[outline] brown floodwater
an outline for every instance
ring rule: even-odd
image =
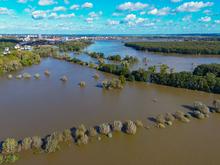
[[[104,79],[113,77],[110,75],[99,72],[100,76],[100,80],[96,81],[92,76],[98,71],[70,63],[47,58],[43,60],[41,64],[23,70],[12,74],[15,75],[26,72],[33,74],[37,73],[41,73],[41,80],[36,80],[32,79],[28,80],[9,80],[5,77],[0,77],[0,103],[1,107],[0,112],[0,131],[1,129],[0,139],[3,140],[7,137],[14,137],[19,139],[29,136],[39,135],[43,136],[55,131],[60,131],[83,123],[87,126],[93,126],[105,122],[111,122],[114,120],[138,119],[143,120],[145,125],[149,125],[153,123],[147,118],[163,113],[170,112],[174,112],[178,110],[189,111],[184,106],[191,105],[194,101],[199,100],[210,105],[215,98],[220,99],[220,95],[156,85],[143,83],[127,83],[123,90],[118,90],[106,91],[96,86]],[[127,165],[141,164],[162,165],[216,165],[220,164],[219,150],[220,146],[220,133],[219,129],[220,123],[220,115],[214,114],[209,118],[201,121],[194,119],[188,124],[177,123],[173,126],[166,129],[149,129],[151,130],[140,129],[136,136],[129,136],[122,133],[113,134],[113,139],[105,138],[101,141],[93,140],[88,145],[80,147],[73,145],[69,147],[65,147],[59,152],[52,154],[43,154],[21,153],[21,159],[15,165],[58,165],[63,164],[67,165],[71,164],[90,165],[114,164]],[[69,79],[67,83],[62,83],[59,79],[62,75],[67,75]],[[81,80],[87,83],[86,88],[80,88],[78,84]],[[51,72],[51,77],[45,77],[43,73],[48,68]]]

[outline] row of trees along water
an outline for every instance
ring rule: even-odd
[[[159,72],[157,72],[157,66],[152,66],[147,69],[148,70],[142,69],[135,70],[130,72],[129,66],[138,60],[134,57],[130,56],[126,56],[125,58],[117,58],[117,55],[107,57],[102,53],[91,52],[89,55],[94,58],[101,59],[111,59],[120,62],[120,64],[106,64],[101,60],[98,66],[92,63],[84,62],[76,58],[72,58],[63,56],[57,56],[56,58],[68,61],[69,62],[75,63],[97,69],[101,71],[114,74],[120,76],[120,80],[135,81],[149,82],[164,85],[171,86],[179,88],[183,88],[202,91],[214,93],[220,93],[220,64],[208,64],[200,65],[195,68],[193,72],[181,72],[177,73],[172,69],[171,69],[165,64],[160,65]]]
[[[173,42],[170,41],[166,42],[133,42],[125,43],[125,46],[131,47],[137,49],[135,50],[140,50],[152,52],[169,53],[183,54],[206,55],[220,55],[220,41],[181,41],[177,42],[171,41]]]
[[[138,81],[149,82],[164,85],[171,86],[179,88],[183,88],[202,91],[216,93],[220,93],[220,64],[214,64],[200,65],[194,69],[194,72],[180,72],[176,73],[166,65],[162,64],[160,67],[160,71],[156,73],[156,66],[152,66],[148,68],[148,70],[141,69],[133,71],[130,71],[128,67],[122,65],[108,64],[100,64],[99,69],[101,71],[102,71],[118,75],[123,76],[129,81]]]

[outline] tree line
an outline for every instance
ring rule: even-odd
[[[169,42],[133,42],[125,43],[125,46],[131,47],[137,50],[147,51],[151,52],[168,53],[184,54],[197,55],[220,55],[220,41],[181,41],[177,42],[171,41],[167,41]]]

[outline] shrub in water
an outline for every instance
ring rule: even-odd
[[[79,145],[83,144],[87,144],[89,140],[89,137],[85,134],[78,136],[77,143]]]
[[[107,90],[114,89],[122,89],[124,84],[122,84],[121,80],[117,79],[113,79],[111,80],[104,80],[102,83],[102,87],[105,89],[109,89]]]
[[[8,79],[12,79],[13,77],[10,73],[8,76]]]
[[[199,111],[194,111],[193,114],[193,116],[199,119],[204,119],[205,117],[205,115]]]
[[[171,113],[166,113],[165,116],[165,120],[167,121],[171,121],[172,123],[175,119],[175,118]]]
[[[3,164],[4,162],[4,158],[2,154],[0,154],[0,164]]]
[[[9,154],[11,155],[6,155],[4,159],[4,163],[15,163],[18,159],[19,161],[19,156],[14,154]]]
[[[111,131],[110,125],[108,123],[104,123],[99,126],[99,131],[101,134],[108,135]]]
[[[18,143],[15,139],[11,138],[8,138],[3,142],[2,147],[2,153],[7,154],[15,154],[13,153],[17,152]]]
[[[31,137],[27,137],[23,139],[22,142],[22,149],[26,150],[31,149],[32,140]]]
[[[209,108],[204,104],[201,102],[196,101],[195,103],[194,101],[194,106],[195,110],[197,110],[204,114],[209,114],[210,112]]]
[[[24,79],[30,79],[32,76],[28,73],[24,73],[23,76]]]
[[[189,119],[185,117],[185,113],[181,111],[177,111],[177,113],[176,111],[174,115],[176,119],[182,122],[183,122],[187,123],[191,121]]]
[[[41,74],[37,73],[34,75],[35,79],[40,79],[40,75]]]
[[[127,134],[131,134],[132,135],[136,134],[137,128],[134,122],[130,120],[126,122],[125,125],[125,130]]]
[[[93,77],[95,78],[93,79],[97,79],[96,80],[100,78],[99,74],[96,73]]]
[[[136,126],[141,128],[145,126],[144,125],[142,121],[138,120],[136,120],[135,123]]]
[[[213,105],[217,113],[220,113],[220,100],[217,100],[217,99],[213,101]]]
[[[121,131],[123,126],[123,123],[120,121],[114,121],[112,125],[113,130],[116,131]]]
[[[68,81],[67,75],[66,77],[65,75],[61,77],[60,80],[64,82]]]
[[[35,137],[32,137],[32,145],[31,145],[33,149],[41,149],[42,143],[43,143],[41,137],[37,136],[33,136]]]
[[[98,133],[97,132],[95,128],[91,127],[88,129],[88,135],[91,137],[97,136]]]
[[[16,79],[22,79],[22,75],[20,75],[22,74],[18,75],[17,74]]]
[[[65,129],[63,132],[63,141],[68,142],[72,141],[72,137],[71,130],[69,129]]]
[[[161,115],[158,115],[155,119],[158,124],[160,123],[163,124],[165,123],[165,119],[163,115],[159,114]]]
[[[52,153],[58,151],[60,148],[59,143],[64,139],[61,137],[62,135],[63,134],[59,133],[56,132],[52,134],[46,138],[45,152],[46,151],[48,153]]]
[[[86,85],[87,84],[83,81],[82,80],[79,84],[80,87],[85,87]]]
[[[44,74],[47,76],[50,76],[51,72],[50,74],[49,70],[45,70]]]

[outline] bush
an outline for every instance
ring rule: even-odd
[[[127,134],[131,134],[132,135],[136,134],[137,128],[134,122],[130,120],[126,122],[125,123],[125,130]]]
[[[27,137],[23,139],[22,142],[22,147],[24,150],[28,150],[31,149],[32,140],[31,137]]]
[[[8,138],[3,142],[2,147],[2,153],[7,154],[15,154],[13,153],[17,152],[18,143],[15,139],[11,138]]]
[[[86,86],[86,82],[82,81],[79,83],[80,88],[81,87],[85,87]]]
[[[164,116],[160,114],[161,115],[159,115],[155,118],[156,122],[156,123],[161,124],[165,124],[165,120]]]
[[[97,136],[98,133],[97,132],[95,128],[91,127],[88,129],[88,135],[91,137]]]
[[[72,134],[70,129],[65,129],[63,132],[63,141],[68,142],[72,141]]]
[[[121,56],[119,55],[115,55],[107,57],[108,60],[116,61],[120,62],[121,60]]]
[[[124,85],[126,83],[126,79],[125,76],[121,75],[120,77],[119,75],[119,80],[122,82],[120,83]]]
[[[81,137],[85,135],[87,130],[85,126],[82,124],[76,129],[75,134],[74,136],[76,140]]]
[[[205,115],[199,111],[193,111],[193,114],[192,115],[197,118],[200,119],[204,119],[205,117]]]
[[[197,111],[199,111],[204,114],[209,114],[210,112],[209,108],[204,104],[201,102],[196,101],[195,103],[194,101],[194,109]]]
[[[48,153],[52,153],[57,151],[60,150],[60,144],[59,146],[60,142],[64,141],[63,140],[63,134],[58,132],[55,132],[46,138],[45,151]]]
[[[120,121],[114,121],[112,125],[113,131],[121,131],[123,126],[123,123]]]
[[[14,154],[9,154],[11,155],[6,155],[4,159],[4,163],[15,163],[18,159],[19,161],[19,156]]]
[[[98,80],[100,77],[98,73],[97,72],[94,76],[93,75],[94,79]]]
[[[35,137],[32,137],[32,148],[35,149],[41,149],[43,143],[41,137],[37,136],[33,136]]]
[[[171,121],[172,123],[175,119],[175,118],[171,113],[166,113],[165,116],[165,120],[167,121]]]
[[[182,122],[187,123],[191,121],[189,119],[185,117],[185,113],[181,111],[176,111],[174,115],[176,119]]]
[[[0,155],[0,164],[3,164],[4,162],[4,157],[1,153]]]
[[[220,113],[220,100],[217,100],[217,99],[213,101],[213,105],[216,111],[216,112]]]
[[[84,145],[88,143],[89,141],[89,137],[85,134],[81,135],[80,135],[77,140],[77,144],[80,145],[84,144]]]
[[[136,126],[141,128],[145,126],[144,125],[142,121],[138,120],[136,120],[135,123]]]
[[[100,125],[99,128],[99,132],[104,135],[108,135],[111,131],[110,125],[106,123],[104,123]]]
[[[122,89],[123,88],[123,84],[122,84],[121,80],[117,79],[114,79],[110,80],[104,80],[102,83],[102,88],[109,90],[114,89]]]
[[[220,77],[220,64],[203,64],[198,66],[194,69],[194,70],[193,74],[196,75],[201,76],[205,76],[209,73],[211,73],[215,75],[216,77]]]
[[[61,77],[60,80],[64,82],[68,81],[67,75],[66,77],[65,75]]]

